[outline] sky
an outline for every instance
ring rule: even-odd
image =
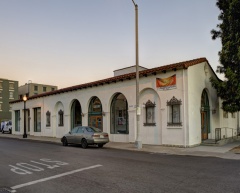
[[[0,78],[19,81],[19,86],[29,82],[50,85],[55,85],[59,88],[63,88],[112,77],[115,70],[135,65],[135,9],[132,0],[0,0]],[[219,23],[218,16],[220,12],[216,4],[216,0],[134,0],[138,4],[139,24],[139,65],[148,68],[152,68],[202,57],[206,57],[212,67],[216,71],[219,61],[218,53],[221,49],[221,40],[212,40],[210,31]]]

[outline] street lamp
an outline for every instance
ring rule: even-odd
[[[138,42],[138,5],[132,0],[133,3],[135,8],[135,34],[136,52],[136,116],[137,120],[136,127],[136,137],[135,146],[139,149],[143,148],[142,147],[142,144],[140,136],[139,124],[141,111],[139,110],[141,110],[139,106],[139,59]]]
[[[24,131],[23,138],[27,138],[26,127],[26,106],[27,96],[25,95],[23,96],[24,106]]]

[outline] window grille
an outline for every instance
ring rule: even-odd
[[[63,117],[64,113],[61,109],[58,113],[59,115],[59,126],[64,126]]]
[[[167,101],[168,111],[168,121],[167,125],[170,126],[182,126],[181,117],[181,108],[180,108],[182,104],[182,102],[183,101],[179,100],[173,96],[173,98],[169,101]]]
[[[145,121],[144,126],[154,126],[156,125],[155,120],[155,110],[156,104],[152,102],[149,99],[145,105],[145,115],[146,113],[145,119],[146,117]]]
[[[46,113],[46,125],[47,127],[51,126],[51,114],[48,110]]]

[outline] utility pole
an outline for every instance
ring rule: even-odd
[[[139,106],[139,56],[138,39],[138,5],[132,0],[133,3],[135,8],[135,33],[136,51],[136,120],[136,137],[135,146],[139,149],[143,148],[142,147],[142,144],[140,134],[139,124],[140,118],[141,110]]]

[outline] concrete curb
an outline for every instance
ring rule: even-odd
[[[178,155],[182,155],[208,157],[216,157],[226,159],[231,159],[240,160],[240,141],[229,144],[228,144],[221,146],[199,146],[188,148],[172,147],[156,145],[143,145],[143,149],[138,149],[136,148],[134,143],[126,143],[114,142],[110,142],[103,147],[107,148],[132,151],[140,152],[144,152],[152,154],[157,154]],[[28,136],[28,138],[22,138],[22,135],[2,134],[0,134],[0,138],[5,138],[30,141],[35,141],[47,143],[61,144],[60,138],[46,137]]]

